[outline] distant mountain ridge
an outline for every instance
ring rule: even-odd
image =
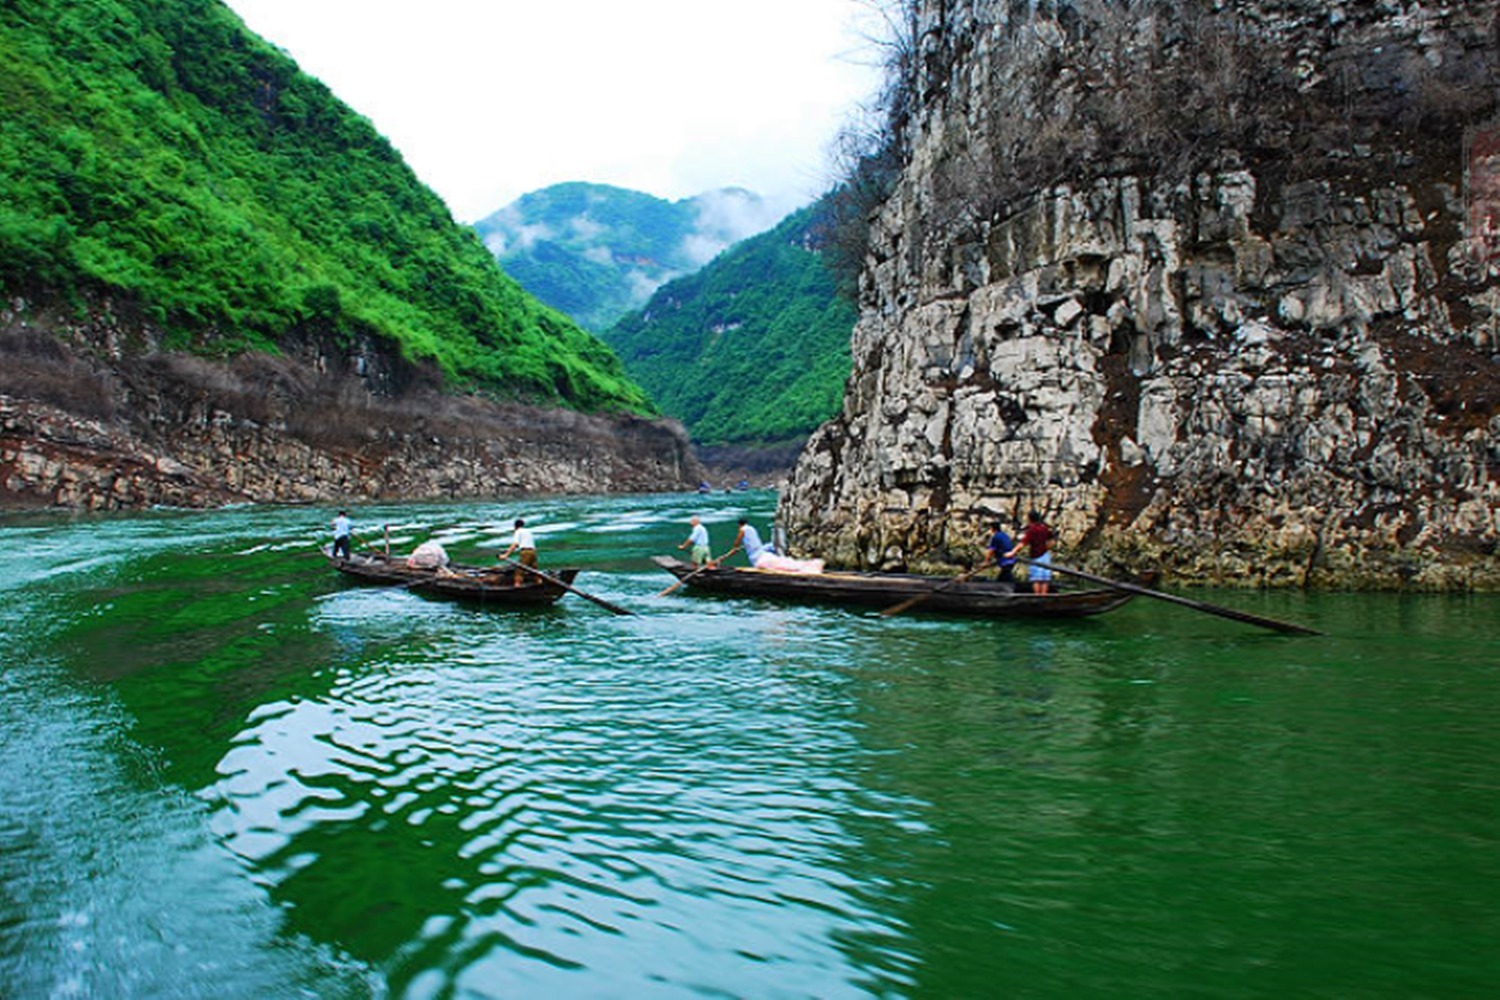
[[[656,289],[671,279],[696,271],[734,243],[768,229],[779,220],[775,210],[754,192],[736,188],[719,189],[676,201],[608,185],[571,181],[531,192],[474,224],[483,242],[510,276],[542,302],[565,313],[590,330],[604,330],[629,311],[641,307]]]
[[[825,260],[823,239],[831,202],[828,198],[792,214],[771,230],[738,243],[697,272],[662,286],[641,310],[628,315],[601,335],[623,360],[628,374],[648,391],[665,412],[683,421],[699,445],[779,450],[800,441],[837,412],[850,366],[850,336],[858,313],[852,303],[836,294],[836,280]]]

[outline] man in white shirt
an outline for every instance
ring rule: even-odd
[[[699,567],[711,559],[710,541],[706,527],[702,525],[699,517],[693,516],[690,520],[691,530],[687,539],[678,546],[679,550],[691,547],[691,561]]]
[[[518,563],[535,570],[538,564],[537,551],[533,534],[525,525],[524,519],[517,518],[514,523],[514,532],[511,544],[497,559],[504,561],[510,557],[512,553],[518,553]],[[529,575],[524,570],[517,568],[514,577],[513,585],[519,587]]]
[[[352,523],[346,510],[340,510],[332,521],[333,535],[332,553],[335,558],[349,559],[353,556],[351,550],[352,528]]]
[[[756,565],[757,561],[763,553],[774,553],[774,547],[768,544],[763,543],[757,531],[745,517],[738,520],[739,528],[737,535],[731,548],[714,562],[719,563],[737,551],[744,551],[752,566]]]

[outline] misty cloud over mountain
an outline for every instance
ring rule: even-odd
[[[624,314],[643,305],[655,290],[670,280],[694,272],[735,243],[773,227],[780,219],[782,209],[741,188],[718,189],[675,202],[612,186],[570,182],[529,193],[475,224],[476,231],[505,270],[535,296],[593,330],[606,329]]]

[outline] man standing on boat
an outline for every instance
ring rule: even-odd
[[[339,510],[332,522],[333,535],[332,554],[335,558],[339,558],[347,560],[352,557],[352,523],[346,510]]]
[[[1015,543],[1003,527],[1001,522],[997,521],[992,524],[992,531],[987,544],[986,553],[980,569],[992,564],[998,567],[997,581],[1015,584],[1014,569],[1017,559],[1010,553]]]
[[[689,536],[678,546],[679,550],[691,547],[691,560],[695,566],[701,566],[711,560],[711,552],[709,536],[698,515],[690,518],[691,530]]]
[[[1043,522],[1040,513],[1033,509],[1027,515],[1028,523],[1019,536],[1018,542],[1006,555],[1013,559],[1024,546],[1029,548],[1029,567],[1028,576],[1034,594],[1050,594],[1052,577],[1050,544],[1056,537],[1052,529]]]
[[[755,566],[757,560],[763,553],[772,552],[771,547],[763,543],[756,529],[750,524],[746,518],[740,518],[738,522],[739,529],[731,549],[712,562],[716,565],[735,553],[742,550],[746,553],[751,565]]]
[[[520,566],[536,569],[538,565],[537,551],[533,533],[525,527],[525,519],[517,518],[514,523],[514,532],[511,544],[497,559],[502,561],[508,559],[513,552],[517,553]],[[527,575],[524,570],[518,567],[514,575],[514,585],[520,587]]]

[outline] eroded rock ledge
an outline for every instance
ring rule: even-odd
[[[59,506],[97,510],[133,509],[157,505],[200,507],[239,502],[349,502],[373,499],[445,499],[516,494],[668,490],[695,484],[702,474],[684,431],[676,422],[505,404],[442,393],[435,377],[368,342],[294,344],[284,356],[245,355],[223,363],[159,349],[150,328],[109,301],[93,302],[81,315],[13,297],[0,311],[0,503],[10,506]]]

